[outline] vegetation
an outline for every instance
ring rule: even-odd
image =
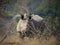
[[[12,16],[13,16],[19,13],[19,14],[22,13],[23,13],[27,12],[28,14],[32,13],[37,14],[43,17],[49,24],[50,28],[52,32],[52,36],[53,34],[60,42],[60,0],[0,0],[0,18],[5,19],[6,18],[8,20],[10,20]],[[19,19],[16,19],[17,23]],[[5,21],[6,21],[7,20],[5,20]],[[57,45],[58,45],[58,44],[57,43]]]

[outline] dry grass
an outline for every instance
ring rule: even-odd
[[[8,36],[6,38],[0,45],[60,45],[59,41],[57,39],[58,37],[57,38],[52,35],[51,36],[49,36],[49,39],[47,39],[45,38],[46,35],[39,38],[37,38],[37,36],[35,36],[35,38],[28,38],[28,37],[26,37],[24,39],[22,39],[15,33],[14,34],[11,34],[9,35],[9,34],[7,34]],[[46,33],[46,29],[45,29],[45,33],[43,35],[46,33],[47,34],[49,35],[50,34],[50,32]],[[16,25],[14,24],[14,26],[12,24],[11,29],[13,27]],[[15,31],[15,28],[13,28],[13,31]],[[50,31],[50,29],[47,28],[48,29],[48,31]],[[0,40],[2,39],[2,37],[0,37]],[[7,25],[9,27],[10,25]],[[50,25],[49,25],[50,26]],[[4,29],[3,29],[4,30]],[[11,30],[10,30],[11,31]],[[48,38],[48,37],[47,37]],[[60,39],[60,38],[59,39]]]
[[[56,38],[53,36],[51,36],[47,41],[46,39],[42,37],[38,39],[36,38],[29,38],[25,37],[24,39],[21,39],[17,36],[19,35],[13,34],[11,35],[10,35],[6,38],[2,44],[3,45],[55,45],[56,43]]]

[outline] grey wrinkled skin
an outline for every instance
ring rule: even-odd
[[[39,35],[37,34],[41,35],[43,32],[45,27],[45,23],[43,18],[37,15],[31,15],[30,20],[28,15],[26,19],[25,17],[25,20],[29,21],[25,23],[27,23],[26,28],[22,31],[21,32],[22,27],[20,30],[20,27],[18,32],[21,38],[22,38],[26,37],[24,36],[31,37],[35,35]],[[24,24],[22,22],[19,26]],[[24,19],[21,20],[24,21]],[[19,23],[19,22],[18,21],[18,23]],[[23,26],[23,28],[24,28],[24,27]],[[18,26],[17,26],[17,27],[18,27]]]

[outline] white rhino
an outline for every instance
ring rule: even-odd
[[[44,30],[44,25],[43,21],[44,19],[38,15],[33,15],[35,14],[30,15],[30,16],[26,14],[22,15],[20,15],[20,19],[17,25],[17,31],[18,33],[22,38],[27,35],[31,33],[33,34],[34,31],[34,33],[37,32],[39,31],[35,28],[39,27],[37,28],[42,31]],[[40,29],[43,28],[42,30]],[[18,15],[18,17],[19,17],[19,16]],[[31,27],[32,27],[32,28],[31,29]]]

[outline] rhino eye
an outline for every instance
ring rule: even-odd
[[[21,19],[24,19],[24,17],[25,16],[21,15]]]
[[[29,19],[31,19],[31,16],[29,16]]]

